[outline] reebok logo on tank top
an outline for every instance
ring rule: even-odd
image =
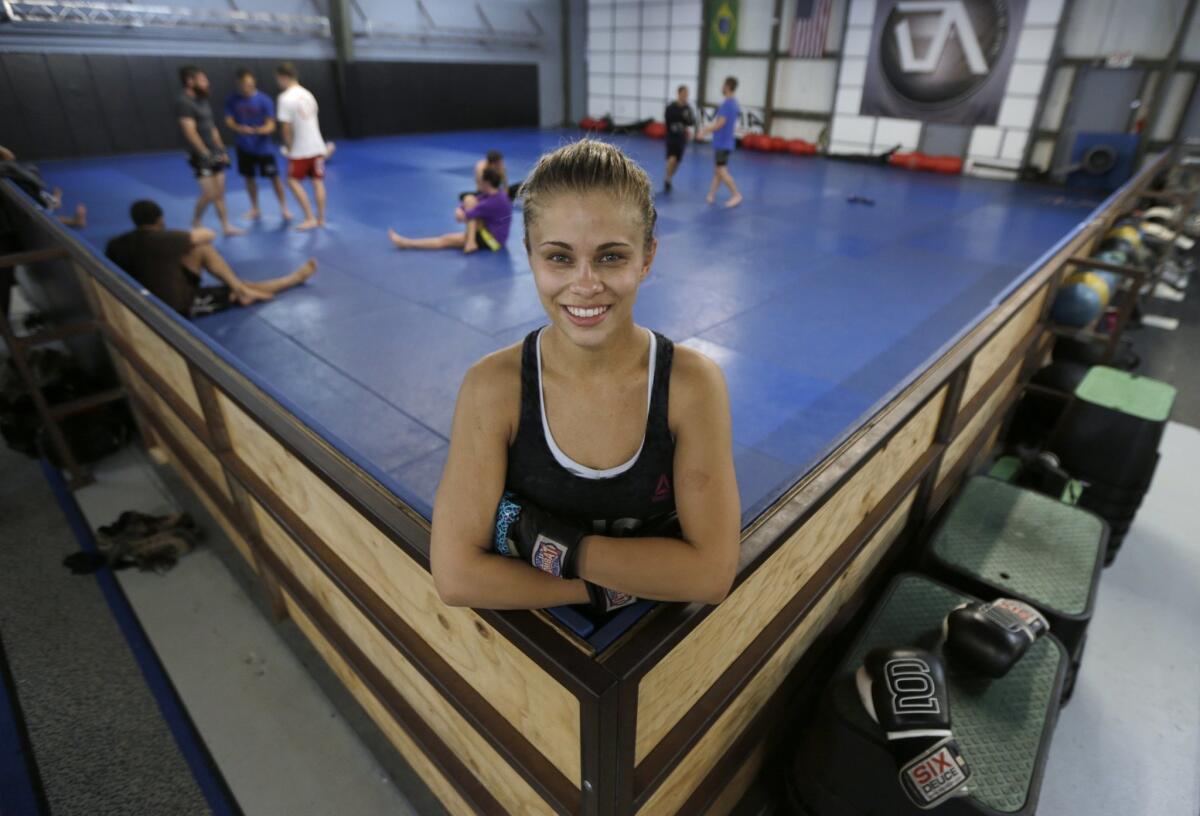
[[[669,499],[672,494],[671,486],[669,477],[665,474],[661,474],[659,478],[652,498],[652,502],[657,503]]]

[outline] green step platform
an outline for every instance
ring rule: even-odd
[[[1107,524],[1093,513],[991,477],[977,476],[969,479],[928,545],[929,571],[948,583],[987,600],[1005,596],[1022,600],[1038,608],[1048,619],[1053,633],[1062,641],[1077,668],[1082,655],[1087,626],[1093,613],[1107,546]],[[1074,683],[1074,671],[1067,682],[1068,697]]]
[[[943,620],[951,609],[974,598],[923,575],[903,574],[895,578],[826,690],[815,725],[807,731],[789,775],[789,795],[798,812],[831,816],[882,814],[901,816],[924,813],[908,802],[897,782],[895,765],[880,728],[866,715],[854,687],[853,676],[868,652],[876,647],[909,646],[938,650]],[[953,733],[972,771],[968,795],[946,801],[934,811],[943,816],[970,814],[1035,814],[1045,762],[1057,716],[1068,660],[1063,646],[1052,636],[1039,639],[1005,677],[991,682],[946,660]]]

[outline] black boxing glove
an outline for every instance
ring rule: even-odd
[[[868,653],[855,678],[858,695],[867,712],[883,729],[899,770],[899,781],[909,800],[918,808],[931,809],[951,797],[965,794],[971,771],[953,737],[948,696],[943,667],[939,659],[928,651],[906,648],[880,648]]]
[[[949,613],[944,623],[945,651],[954,660],[985,676],[995,679],[1005,676],[1035,641],[1049,630],[1049,622],[1036,608],[1017,600],[1001,598],[988,603],[975,602],[961,605]]]
[[[520,558],[540,570],[556,577],[571,579],[578,577],[576,565],[582,541],[588,532],[577,526],[561,520],[510,492],[506,492],[502,497],[497,510],[493,547],[501,554]]]
[[[605,614],[636,603],[638,598],[627,593],[605,588],[585,581],[590,601],[589,606],[591,610],[598,613]]]

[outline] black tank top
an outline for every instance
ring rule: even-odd
[[[522,350],[520,419],[516,437],[509,449],[505,489],[564,519],[580,524],[596,534],[618,536],[679,535],[674,492],[673,465],[675,443],[668,425],[668,396],[674,343],[657,333],[653,333],[654,355],[653,378],[649,388],[649,408],[642,447],[631,461],[604,471],[591,471],[571,461],[560,450],[556,456],[548,423],[544,424],[540,371],[539,342],[541,328],[526,336]]]

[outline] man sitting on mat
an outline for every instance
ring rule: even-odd
[[[196,317],[222,310],[234,305],[246,305],[271,299],[276,293],[303,283],[316,272],[317,262],[312,258],[288,275],[264,281],[251,282],[240,279],[212,245],[215,234],[210,228],[198,227],[187,231],[166,229],[163,210],[154,201],[142,200],[132,204],[130,213],[136,228],[109,241],[105,255],[165,303],[185,317]],[[201,274],[206,270],[223,282],[220,286],[200,286]]]
[[[399,235],[395,230],[389,229],[388,236],[396,247],[402,249],[429,249],[462,248],[464,253],[470,253],[482,248],[496,252],[504,247],[508,237],[512,215],[513,205],[506,190],[502,188],[503,180],[499,172],[493,167],[486,167],[481,174],[479,196],[468,194],[462,197],[461,205],[455,211],[456,220],[467,223],[464,231],[445,234],[441,236],[414,239]]]

